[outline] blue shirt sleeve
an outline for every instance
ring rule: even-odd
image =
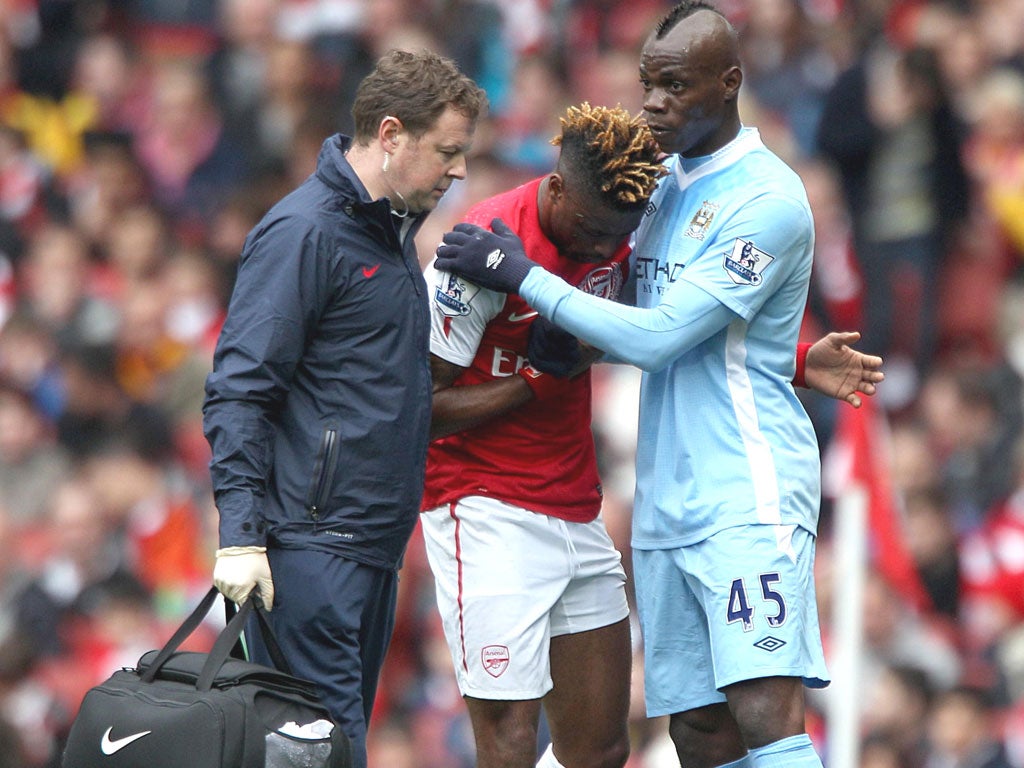
[[[667,292],[658,306],[650,309],[627,306],[587,294],[572,287],[556,276],[540,268],[530,270],[520,289],[520,295],[537,311],[577,337],[606,352],[608,361],[622,361],[648,371],[656,371],[666,367],[679,357],[725,327],[736,318],[736,314],[704,290],[686,281],[679,281]]]

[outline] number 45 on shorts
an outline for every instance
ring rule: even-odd
[[[726,621],[729,625],[741,621],[744,632],[751,632],[754,628],[754,620],[757,610],[754,605],[759,602],[768,605],[761,610],[769,627],[777,628],[786,621],[787,611],[785,600],[781,592],[776,588],[782,578],[777,571],[758,575],[759,589],[752,594],[748,592],[744,579],[738,578],[731,582]]]

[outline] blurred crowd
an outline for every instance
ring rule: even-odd
[[[204,383],[244,236],[273,202],[310,173],[324,137],[351,130],[349,108],[355,86],[379,55],[391,47],[430,48],[455,58],[488,92],[492,110],[477,135],[467,181],[454,186],[417,238],[423,261],[471,203],[550,170],[557,150],[548,143],[566,106],[583,100],[639,110],[638,47],[670,2],[638,0],[3,0],[0,4],[0,768],[53,768],[84,691],[163,642],[210,585],[216,530],[200,417]],[[917,605],[873,570],[865,586],[863,672],[855,691],[861,718],[861,768],[1021,768],[1024,764],[1024,76],[1024,0],[723,0],[720,4],[740,31],[745,72],[741,114],[804,178],[816,219],[817,251],[805,330],[808,341],[829,329],[862,329],[861,349],[885,356],[887,378],[878,397],[902,532],[927,596]],[[433,604],[431,577],[417,535],[402,570],[400,614],[370,735],[370,764],[383,768],[471,768],[472,737]],[[637,373],[601,366],[595,373],[595,431],[606,489],[605,519],[628,564]],[[662,723],[643,718],[640,639],[637,632],[632,768],[676,766]],[[835,573],[835,489],[824,499],[818,555],[819,593],[825,638],[845,574]],[[801,391],[827,457],[844,405]],[[828,691],[811,699],[811,731],[828,764]],[[218,628],[212,619],[189,642],[202,649]]]

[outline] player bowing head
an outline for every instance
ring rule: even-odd
[[[641,118],[620,107],[593,106],[585,102],[569,108],[561,119],[562,133],[550,141],[561,149],[556,169],[542,182],[539,200],[540,227],[563,255],[579,261],[594,262],[608,260],[637,226],[660,177],[665,174],[657,142]]]

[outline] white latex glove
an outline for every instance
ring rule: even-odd
[[[257,546],[234,546],[217,550],[213,579],[214,584],[225,598],[235,603],[243,603],[254,588],[258,586],[260,597],[267,612],[272,609],[274,597],[274,586],[265,547]]]

